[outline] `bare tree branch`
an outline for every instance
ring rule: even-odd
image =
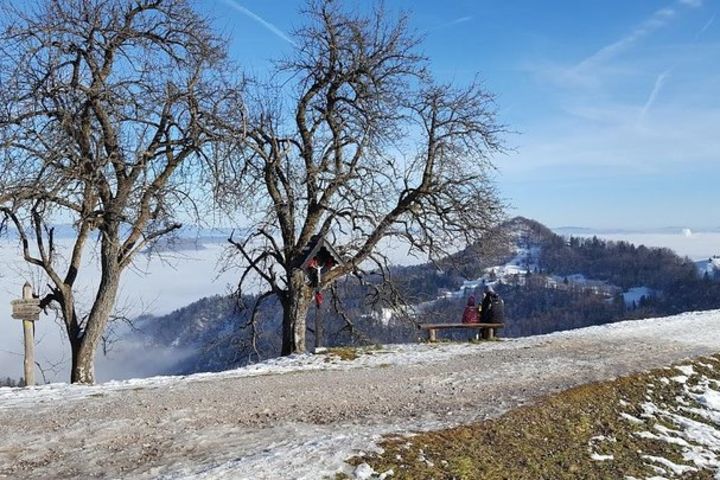
[[[338,1],[312,0],[303,13],[307,23],[296,32],[297,49],[280,63],[273,77],[276,84],[251,83],[246,121],[247,136],[235,167],[227,170],[229,177],[220,178],[215,190],[225,202],[241,207],[246,215],[242,239],[231,239],[241,266],[240,289],[255,276],[270,284],[284,307],[282,354],[305,351],[306,316],[313,291],[332,287],[336,280],[374,265],[382,274],[381,286],[371,286],[393,296],[387,258],[381,251],[386,241],[395,240],[407,246],[410,254],[437,259],[473,243],[503,218],[503,205],[492,182],[492,157],[503,151],[501,136],[506,129],[496,120],[494,98],[478,81],[462,87],[435,83],[426,69],[426,60],[418,52],[419,40],[410,33],[407,16],[394,20],[379,5],[368,15],[351,12]],[[309,281],[301,267],[316,238],[332,238],[345,262],[323,273],[317,285]],[[292,92],[278,101],[278,92]]]

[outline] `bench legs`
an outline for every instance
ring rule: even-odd
[[[482,331],[482,338],[486,340],[491,340],[495,338],[495,329],[493,328],[483,328]]]

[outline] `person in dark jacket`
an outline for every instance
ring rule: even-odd
[[[479,319],[478,318],[478,312],[476,307],[475,298],[474,296],[470,296],[467,301],[467,305],[464,310],[462,319],[462,323],[466,324],[467,323],[478,323]]]
[[[481,323],[504,323],[504,303],[500,296],[496,293],[490,285],[486,285],[484,289],[484,296],[481,308]]]

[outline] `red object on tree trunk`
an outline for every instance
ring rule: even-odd
[[[315,300],[316,306],[318,309],[322,305],[324,298],[322,292],[318,291],[315,295]]]

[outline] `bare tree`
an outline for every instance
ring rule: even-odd
[[[224,41],[213,34],[207,21],[192,10],[187,0],[45,0],[33,10],[5,9],[4,31],[0,40],[0,82],[0,141],[4,147],[0,170],[11,172],[4,185],[4,204],[0,209],[19,232],[25,260],[42,268],[49,280],[49,294],[42,299],[42,306],[55,305],[61,314],[72,351],[71,382],[94,383],[94,355],[115,307],[121,273],[131,264],[136,253],[181,227],[178,217],[191,218],[200,197],[208,192],[203,183],[203,167],[235,133],[228,125],[240,125],[240,89],[230,83]],[[75,291],[88,241],[97,240],[97,254],[101,275],[87,311],[82,311]],[[61,258],[54,236],[53,222],[71,220],[76,232],[67,258]]]
[[[408,20],[403,15],[395,19],[379,6],[369,15],[348,11],[338,1],[311,1],[304,13],[308,24],[296,33],[296,48],[289,58],[279,63],[271,86],[257,82],[248,97],[247,135],[242,160],[223,186],[226,192],[248,203],[244,207],[250,223],[241,236],[232,236],[242,270],[238,288],[241,294],[259,281],[268,293],[278,296],[284,310],[282,355],[305,350],[306,317],[314,290],[328,288],[340,277],[368,270],[388,274],[388,257],[382,246],[390,239],[399,239],[413,253],[436,259],[459,247],[478,240],[502,215],[502,206],[491,180],[491,155],[502,150],[500,135],[505,130],[496,120],[493,96],[478,83],[458,87],[434,83],[427,71],[425,59],[418,53],[418,40],[408,31]],[[325,273],[314,285],[302,269],[303,258],[316,235],[330,237],[347,262]]]

